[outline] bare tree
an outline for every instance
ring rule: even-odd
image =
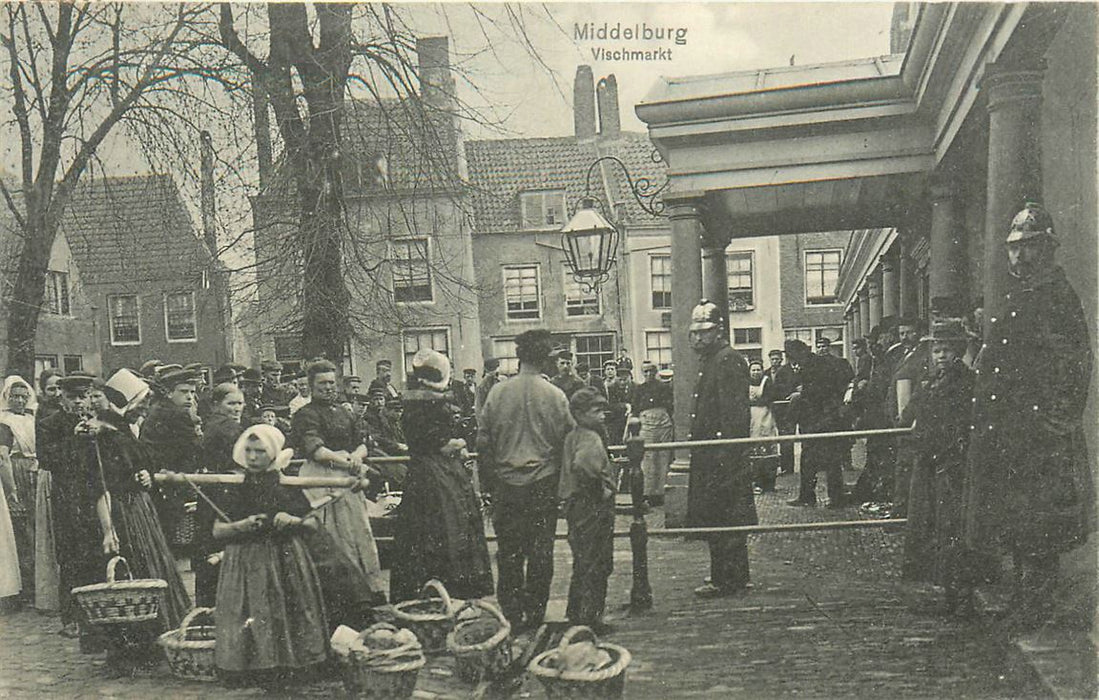
[[[209,43],[199,30],[210,7],[197,4],[153,5],[60,2],[56,3],[4,3],[0,38],[7,64],[6,90],[14,120],[13,128],[19,145],[18,183],[0,182],[0,192],[17,225],[15,281],[5,299],[8,307],[8,362],[11,370],[28,377],[33,374],[37,326],[44,295],[48,261],[62,215],[69,204],[82,176],[96,162],[98,150],[121,124],[165,123],[173,110],[165,100],[175,100],[175,113],[184,113],[185,83],[219,78],[224,65],[200,50]]]

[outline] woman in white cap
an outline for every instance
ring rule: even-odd
[[[409,467],[395,529],[395,561],[391,577],[391,598],[395,601],[415,598],[424,583],[432,578],[441,580],[452,595],[461,598],[476,598],[491,595],[493,591],[491,564],[484,534],[483,522],[469,472],[463,467],[462,454],[466,447],[456,410],[447,391],[450,385],[451,370],[449,360],[435,350],[423,349],[413,357],[413,383],[403,396],[405,409],[403,420],[410,451]]]
[[[12,490],[6,489],[16,540],[19,564],[18,568],[25,596],[31,596],[34,588],[36,478],[37,470],[35,422],[33,412],[36,406],[35,393],[30,384],[16,374],[6,378],[0,391],[0,469],[13,477]]]

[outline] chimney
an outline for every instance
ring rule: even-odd
[[[416,47],[421,96],[425,103],[437,109],[451,111],[456,103],[455,82],[449,59],[449,39],[445,36],[416,38]]]
[[[599,135],[611,138],[617,138],[620,134],[621,130],[617,84],[615,75],[611,74],[599,81],[597,91],[597,95],[599,118]]]
[[[203,238],[212,255],[217,258],[219,250],[215,225],[215,203],[213,169],[213,151],[211,134],[206,130],[200,132],[200,191],[202,230]]]
[[[575,136],[579,138],[586,138],[595,136],[596,132],[595,121],[595,98],[594,81],[591,67],[586,65],[577,66],[574,82],[573,104],[574,108],[574,126]]]

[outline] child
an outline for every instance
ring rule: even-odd
[[[276,428],[262,424],[246,428],[234,446],[233,459],[245,469],[245,482],[224,500],[224,510],[232,522],[215,522],[212,536],[226,545],[217,587],[215,662],[219,670],[238,681],[249,678],[263,682],[277,682],[285,673],[307,669],[327,659],[327,624],[320,580],[300,534],[319,525],[314,517],[302,518],[311,508],[301,490],[280,485],[280,472],[292,456],[292,450],[283,449],[285,438]]]
[[[589,626],[599,634],[607,634],[611,630],[602,620],[605,604],[608,579],[613,569],[614,477],[602,438],[608,400],[593,388],[582,388],[574,393],[570,401],[570,410],[578,425],[566,437],[563,449],[559,495],[565,502],[569,544],[573,555],[573,571],[570,583],[566,615],[571,624]]]
[[[905,551],[904,574],[907,579],[933,583],[945,589],[945,613],[964,616],[972,612],[972,587],[963,575],[964,557],[962,547],[963,511],[963,492],[973,387],[972,373],[962,361],[967,337],[959,320],[948,319],[934,324],[930,335],[922,340],[931,344],[931,365],[923,388],[907,407],[904,419],[915,418],[913,438],[918,448],[918,458],[912,475]]]

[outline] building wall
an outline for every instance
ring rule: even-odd
[[[848,243],[853,233],[849,231],[838,232],[808,233],[779,237],[780,255],[781,323],[786,335],[795,329],[832,328],[841,329],[844,325],[842,300],[837,299],[836,304],[818,305],[806,305],[805,272],[805,251],[842,249],[841,265],[847,254]],[[828,334],[832,340],[838,340],[834,331]],[[843,347],[841,343],[836,349]]]

